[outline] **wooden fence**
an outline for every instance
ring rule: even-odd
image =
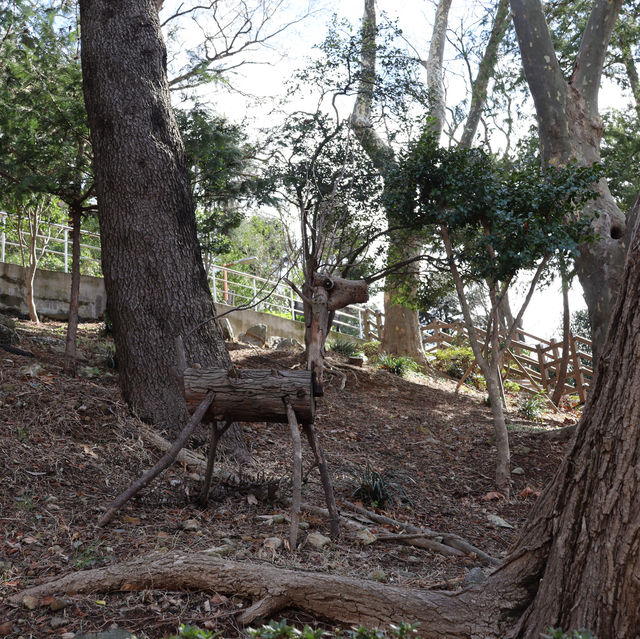
[[[565,343],[544,339],[519,329],[507,352],[503,368],[503,380],[516,381],[523,390],[533,393],[543,393],[549,397],[554,393]],[[568,368],[563,390],[563,394],[576,394],[582,404],[586,399],[586,395],[593,373],[593,369],[590,340],[570,334],[568,342]],[[466,341],[467,328],[462,322],[448,323],[436,321],[422,327],[424,348],[428,352],[459,345],[462,340]],[[478,338],[484,343],[486,334],[483,330],[477,329]]]

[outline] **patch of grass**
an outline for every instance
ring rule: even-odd
[[[546,408],[546,399],[542,394],[538,393],[525,398],[519,406],[518,412],[521,416],[532,421],[539,421],[543,412]]]
[[[412,358],[404,356],[395,356],[390,354],[382,353],[378,356],[378,363],[380,367],[394,374],[402,377],[409,372],[414,372],[418,371],[419,367],[417,363]]]
[[[467,346],[460,346],[441,349],[435,352],[435,367],[456,379],[461,379],[466,371],[475,359],[471,348]]]
[[[90,543],[87,547],[80,551],[79,552],[80,545],[76,549],[76,553],[73,560],[73,564],[76,569],[83,569],[94,565],[100,561],[103,557],[103,554],[100,549],[103,544],[102,540]]]
[[[368,341],[361,345],[361,351],[365,354],[367,358],[372,359],[372,360],[377,358],[380,352],[381,342],[376,340]]]
[[[330,341],[328,345],[330,350],[333,352],[341,354],[347,357],[354,357],[363,353],[359,344],[347,339],[337,338]]]

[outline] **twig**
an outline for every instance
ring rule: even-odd
[[[190,420],[171,447],[159,461],[148,471],[115,499],[98,523],[98,526],[103,526],[109,522],[114,516],[120,507],[136,494],[153,479],[173,463],[191,434],[202,419],[213,402],[215,396],[215,392],[209,391],[194,413]]]
[[[291,552],[295,552],[297,547],[297,540],[299,523],[301,496],[302,468],[302,455],[301,442],[298,421],[289,397],[284,398],[288,420],[293,449],[293,478],[290,535],[289,539]]]
[[[449,554],[456,554],[448,552],[452,549],[460,551],[464,554],[474,554],[484,563],[495,565],[500,561],[487,553],[477,548],[459,536],[451,533],[437,533],[427,528],[421,529],[415,526],[389,518],[347,501],[342,502],[350,509],[369,518],[374,522],[386,525],[390,525],[404,529],[410,534],[423,537],[434,536],[443,538],[441,544]],[[436,542],[432,542],[428,545],[433,546]],[[430,540],[425,539],[425,542]]]

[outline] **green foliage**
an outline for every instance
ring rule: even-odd
[[[186,156],[196,206],[199,238],[203,251],[215,254],[229,251],[229,231],[240,224],[243,214],[238,205],[240,201],[250,199],[259,183],[257,178],[247,176],[250,172],[249,162],[254,153],[247,141],[242,128],[200,106],[187,111],[181,110],[176,111],[176,117],[185,146]]]
[[[546,400],[543,394],[538,393],[527,397],[520,404],[518,411],[521,416],[532,421],[537,421],[540,419],[541,415],[546,409]]]
[[[366,505],[374,507],[384,507],[386,503],[393,500],[391,492],[389,475],[376,471],[367,461],[366,467],[354,476],[359,486],[353,492],[352,496],[358,498]]]
[[[623,212],[630,210],[634,203],[638,192],[638,176],[640,172],[640,104],[625,110],[612,112],[604,115],[605,132],[601,149],[602,161],[606,174],[611,192]]]
[[[302,639],[320,639],[325,635],[324,631],[317,629],[313,629],[306,624],[301,631],[292,625],[288,624],[287,619],[282,619],[279,623],[275,621],[271,621],[268,625],[264,625],[258,629],[247,629],[249,636],[258,639],[285,639],[295,637]]]
[[[517,383],[510,380],[505,380],[503,383],[503,387],[505,391],[505,392],[518,393],[520,392],[520,385]]]
[[[378,363],[380,367],[392,373],[401,377],[410,372],[415,372],[419,370],[419,366],[412,358],[405,356],[397,356],[385,353],[380,353],[378,356]]]
[[[371,340],[373,341],[366,342],[360,346],[361,351],[363,352],[368,359],[374,359],[378,357],[380,350],[381,342],[376,340]]]
[[[216,258],[219,263],[230,263],[248,256],[254,256],[256,259],[233,267],[234,269],[252,273],[268,279],[276,279],[280,274],[282,267],[288,267],[288,262],[282,257],[287,255],[286,229],[280,219],[258,215],[253,215],[241,221],[238,226],[230,230],[227,249]]]
[[[592,632],[584,629],[571,631],[567,632],[563,632],[561,628],[550,628],[547,629],[546,633],[541,634],[542,639],[596,639]]]
[[[73,3],[35,2],[21,0],[3,5],[0,11],[0,57],[3,61],[0,72],[0,169],[4,181],[3,190],[21,194],[46,193],[57,196],[68,204],[83,201],[88,197],[91,180],[91,158],[88,130],[84,105],[79,54],[78,24]]]
[[[179,627],[177,635],[171,635],[166,639],[214,639],[223,636],[221,632],[214,632],[199,628],[199,627],[182,624]]]
[[[362,353],[362,349],[359,344],[350,340],[342,338],[337,338],[328,342],[328,345],[330,350],[348,357],[353,357]]]
[[[579,243],[589,238],[590,224],[575,213],[588,201],[598,194],[592,187],[602,173],[600,167],[543,167],[535,158],[525,157],[513,164],[497,161],[480,149],[443,148],[427,130],[400,159],[397,170],[389,175],[385,195],[386,206],[397,216],[420,229],[445,227],[452,238],[455,253],[453,259],[465,276],[475,280],[510,281],[522,270],[534,268],[542,257],[575,254]],[[569,217],[576,221],[567,224]]]
[[[439,350],[435,352],[435,366],[449,375],[460,380],[468,368],[475,360],[472,349],[467,346],[461,346],[459,347],[451,347]]]
[[[571,314],[570,323],[570,329],[571,333],[591,340],[592,331],[590,317],[587,309],[579,309]]]

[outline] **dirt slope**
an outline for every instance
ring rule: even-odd
[[[290,451],[286,425],[244,424],[254,462],[244,469],[241,485],[216,486],[214,499],[204,511],[191,502],[200,485],[197,472],[177,464],[131,501],[105,530],[94,525],[107,504],[157,459],[160,452],[146,444],[141,436],[146,426],[129,414],[120,397],[114,368],[108,368],[112,345],[100,335],[101,326],[81,326],[81,376],[72,380],[61,373],[65,325],[51,323],[40,326],[20,323],[21,347],[37,355],[32,359],[0,351],[0,636],[72,638],[72,633],[101,630],[116,625],[152,639],[174,631],[181,622],[223,631],[225,637],[236,636],[234,616],[248,602],[210,593],[133,592],[38,601],[33,610],[9,605],[7,596],[44,579],[75,570],[101,566],[159,549],[208,550],[236,559],[345,574],[414,587],[459,587],[464,574],[479,563],[473,558],[444,556],[414,547],[379,542],[364,546],[349,532],[320,550],[304,539],[311,532],[329,533],[326,520],[306,513],[302,548],[294,556],[265,539],[287,538],[286,505]],[[479,393],[467,390],[456,396],[454,382],[415,376],[405,380],[369,366],[361,370],[339,368],[328,376],[327,391],[318,408],[317,426],[332,474],[338,505],[353,497],[368,468],[384,474],[392,500],[379,511],[392,518],[444,532],[455,532],[497,558],[509,548],[540,490],[551,477],[564,447],[539,436],[540,431],[559,424],[523,422],[512,410],[512,469],[518,468],[511,502],[484,499],[493,489],[492,419]],[[301,365],[300,354],[236,348],[231,355],[240,368],[288,368]],[[303,488],[303,501],[324,506],[318,474],[313,470]],[[193,436],[190,447],[206,456],[206,432]],[[514,528],[498,527],[487,515],[498,515]],[[272,500],[263,486],[266,481],[279,484]],[[239,470],[231,460],[221,459],[221,467],[234,473]],[[311,453],[304,448],[304,473],[311,468]],[[363,523],[375,535],[382,527]]]

